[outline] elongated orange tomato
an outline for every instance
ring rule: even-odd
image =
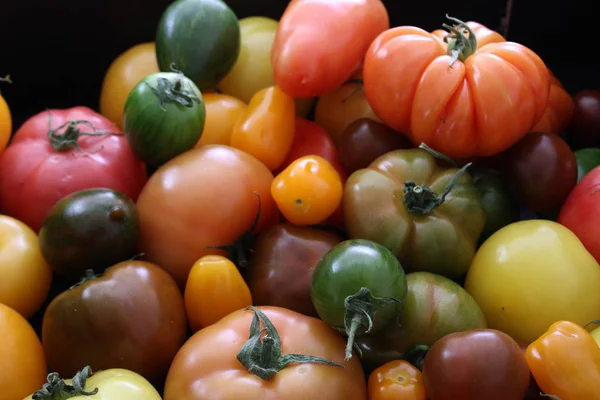
[[[427,400],[423,378],[421,371],[407,361],[403,360],[394,360],[384,364],[373,371],[370,375],[368,381],[368,400]]]
[[[188,321],[194,332],[213,324],[232,312],[243,308],[252,305],[252,299],[250,291],[242,276],[234,263],[227,258],[219,255],[206,255],[198,260],[191,269],[186,285],[184,295],[185,304]]]
[[[273,180],[271,188],[272,195],[284,217],[291,223],[297,225],[315,225],[324,221],[335,212],[342,200],[343,187],[340,175],[326,159],[315,155],[309,155],[295,160]]]
[[[449,30],[448,45],[436,35],[416,27],[404,26],[389,29],[374,40],[366,54],[363,71],[365,92],[369,103],[378,117],[390,127],[405,134],[416,144],[424,143],[451,157],[460,159],[476,156],[490,156],[500,153],[518,141],[533,128],[545,112],[549,97],[550,83],[548,70],[539,56],[525,46],[511,42],[494,42],[478,47],[476,36],[468,25],[461,21],[451,18],[457,25],[443,25]]]
[[[233,128],[229,145],[252,155],[262,162],[272,171],[277,170],[284,161],[293,141],[295,132],[295,99],[287,95],[276,86],[271,86],[257,92],[251,99],[247,109],[237,120]]]
[[[230,141],[234,126],[237,120],[247,109],[247,104],[236,98],[226,94],[208,93],[203,93],[203,99],[205,104],[206,114],[205,125],[201,136],[195,147],[211,144],[219,144],[228,145]]]

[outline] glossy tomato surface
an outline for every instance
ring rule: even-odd
[[[575,105],[572,119],[569,131],[569,136],[573,144],[576,148],[589,147],[596,147],[600,146],[600,90],[585,89],[575,94],[573,98]]]

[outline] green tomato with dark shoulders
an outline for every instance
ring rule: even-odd
[[[589,172],[596,167],[600,165],[600,148],[584,148],[574,152],[577,164],[577,183]]]

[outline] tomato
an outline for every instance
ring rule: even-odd
[[[0,277],[0,303],[10,307],[21,314],[24,318],[29,319],[40,307],[45,300],[49,293],[52,280],[52,270],[44,258],[40,250],[38,236],[25,224],[13,218],[0,214]]]
[[[514,145],[503,154],[504,164],[504,175],[517,199],[534,212],[547,212],[561,206],[575,185],[577,178],[577,162],[572,151],[566,142],[557,135],[548,133],[530,133]]]
[[[597,345],[600,346],[600,327],[598,327],[596,328],[590,332],[590,333],[594,339]]]
[[[276,170],[282,165],[294,139],[295,129],[295,101],[276,86],[271,86],[256,93],[252,98],[246,111],[237,120],[233,128],[230,140],[230,145],[256,157],[272,171]]]
[[[561,134],[570,124],[574,111],[575,105],[572,97],[565,89],[557,78],[549,71],[551,82],[548,104],[546,110],[541,118],[531,130],[534,132],[545,132],[557,134]]]
[[[0,206],[4,214],[11,216],[25,223],[37,233],[49,209],[61,198],[76,191],[96,187],[102,187],[116,190],[126,195],[135,201],[147,180],[145,165],[135,157],[125,138],[110,121],[86,107],[79,106],[67,109],[51,109],[35,115],[25,122],[16,132],[10,145],[0,156]]]
[[[279,213],[271,194],[272,174],[265,165],[247,153],[224,145],[206,145],[178,156],[158,169],[151,177],[138,199],[137,206],[140,219],[140,251],[144,253],[147,259],[168,271],[183,289],[193,264],[204,255],[211,254],[226,255],[225,250],[208,247],[232,244],[251,230],[260,203],[260,217],[254,234],[278,223]],[[246,250],[243,240],[235,251]]]
[[[112,368],[93,373],[89,366],[81,370],[71,379],[62,379],[56,372],[49,375],[43,389],[39,390],[24,400],[34,400],[66,398],[71,399],[106,400],[161,400],[159,393],[145,378],[132,371],[119,368]]]
[[[467,274],[464,286],[482,309],[490,328],[501,330],[520,342],[530,343],[539,337],[554,322],[561,319],[567,319],[580,324],[585,324],[600,315],[600,293],[597,289],[600,284],[600,266],[571,230],[557,223],[545,220],[528,220],[510,224],[499,230],[484,242],[477,252]]]
[[[346,173],[350,174],[357,170],[366,168],[377,158],[393,150],[412,147],[412,143],[404,136],[381,123],[369,118],[359,118],[346,127],[338,141],[340,160]]]
[[[357,239],[343,241],[331,248],[318,262],[313,273],[310,293],[313,304],[320,318],[337,330],[347,335],[346,359],[352,358],[352,352],[356,337],[378,332],[397,317],[407,292],[407,283],[404,271],[397,259],[387,248],[367,240]]]
[[[219,144],[228,145],[230,141],[234,125],[239,117],[247,110],[247,104],[236,98],[225,94],[205,93],[203,96],[205,107],[205,122],[203,130],[199,140],[195,146],[198,147],[209,144]]]
[[[323,222],[334,213],[341,203],[343,190],[343,185],[340,175],[326,159],[315,155],[309,155],[297,159],[273,179],[271,187],[271,193],[280,211],[287,220],[296,225],[315,225]]]
[[[479,329],[463,332],[452,333],[443,337],[432,345],[425,357],[423,368],[423,379],[428,398],[432,400],[478,400],[482,399],[491,400],[522,400],[528,388],[530,375],[526,360],[518,343],[505,333],[491,329]]]
[[[343,205],[345,223],[349,237],[367,239],[382,244],[393,252],[407,271],[428,271],[452,277],[460,276],[466,272],[475,253],[476,246],[485,224],[485,212],[470,176],[463,169],[449,168],[441,163],[430,150],[416,149],[402,149],[389,152],[375,160],[368,168],[355,171],[348,179],[344,188]]]
[[[0,302],[0,338],[0,360],[2,360],[2,368],[0,368],[0,391],[4,400],[20,400],[38,388],[45,382],[47,371],[46,362],[42,345],[34,330],[25,318],[16,311]]]
[[[586,175],[582,179],[571,192],[562,206],[557,221],[571,230],[596,260],[600,263],[600,244],[597,239],[600,227],[598,223],[600,220],[600,205],[598,201],[600,194],[600,168],[596,167]]]
[[[113,265],[101,277],[90,276],[80,284],[61,293],[51,301],[43,316],[42,327],[42,340],[49,367],[63,376],[72,376],[85,364],[94,369],[123,368],[135,372],[156,383],[163,379],[175,354],[186,338],[186,324],[184,301],[180,291],[173,279],[160,267],[144,261],[132,260]]]
[[[99,106],[100,114],[117,125],[121,130],[123,127],[123,110],[128,96],[132,89],[146,76],[160,71],[157,62],[154,42],[149,42],[135,45],[121,54],[111,63],[104,76],[100,94],[100,102]]]
[[[354,121],[361,118],[368,118],[375,121],[380,121],[373,111],[366,98],[362,85],[362,81],[360,79],[348,81],[336,89],[318,98],[315,108],[315,122],[324,128],[330,135],[336,145],[339,145],[341,136],[345,129]],[[361,75],[356,77],[362,79]]]
[[[12,131],[12,119],[10,110],[6,102],[0,92],[0,154],[5,149],[10,139]],[[11,82],[9,76],[4,78],[0,78],[0,82]]]
[[[527,134],[540,119],[547,108],[550,87],[549,74],[544,62],[530,49],[514,42],[497,42],[478,47],[476,36],[468,25],[454,18],[449,18],[456,26],[443,25],[451,32],[447,46],[438,36],[416,27],[406,26],[395,27],[379,35],[372,43],[365,57],[363,73],[366,96],[375,113],[388,126],[407,135],[415,144],[424,143],[450,157],[459,159],[477,156],[491,156],[506,149]]]
[[[380,0],[340,0],[333,3],[329,0],[296,0],[289,3],[280,20],[272,50],[272,60],[275,82],[288,95],[296,97],[311,97],[320,96],[334,90],[353,75],[361,64],[366,50],[377,35],[389,28],[389,20],[386,8]],[[323,38],[335,39],[335,42],[326,42]]]
[[[569,135],[570,141],[575,148],[596,147],[600,146],[600,90],[585,89],[573,95],[574,106],[574,110],[571,123],[569,129]]]
[[[237,310],[253,304],[250,291],[235,264],[225,257],[217,255],[206,255],[199,259],[192,267],[185,288],[184,297],[186,308],[187,319],[194,332],[216,322],[230,313]]]
[[[370,374],[368,382],[368,400],[427,400],[423,379],[421,371],[406,361],[402,360],[395,360],[387,363],[378,368]]]
[[[310,317],[279,307],[253,307],[248,310],[240,310],[232,313],[215,324],[195,333],[181,348],[172,363],[165,383],[164,400],[218,400],[239,399],[252,400],[275,399],[297,400],[309,398],[319,398],[331,400],[364,400],[367,396],[365,379],[358,359],[344,360],[344,342],[341,336],[319,319]]]
[[[577,162],[577,183],[588,173],[596,167],[600,165],[600,148],[584,148],[584,149],[575,150],[574,154]]]

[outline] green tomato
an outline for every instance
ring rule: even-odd
[[[345,359],[351,358],[355,337],[377,331],[395,320],[399,315],[402,303],[407,293],[407,282],[405,273],[397,258],[386,248],[371,241],[360,239],[343,241],[330,249],[319,261],[313,273],[311,285],[311,299],[320,318],[335,329],[348,335],[348,342]]]
[[[600,148],[584,148],[586,149],[581,149],[574,152],[575,157],[577,162],[577,183],[589,172],[596,167],[600,165]]]

